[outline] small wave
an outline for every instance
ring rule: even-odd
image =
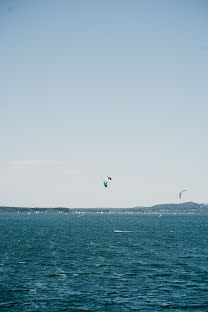
[[[25,264],[27,262],[21,261],[17,263],[21,264]]]
[[[102,263],[100,264],[95,264],[96,267],[104,267],[108,266],[108,264]]]
[[[52,274],[47,274],[46,277],[59,277],[60,276],[64,277],[68,276],[64,273],[50,273]]]
[[[116,291],[112,291],[114,290],[107,292],[107,295],[116,295],[116,297],[119,293]]]
[[[68,309],[69,311],[73,311],[76,312],[74,311],[78,312],[91,311],[87,308],[83,308],[75,307],[69,307]]]
[[[0,307],[5,308],[3,307],[8,308],[9,308],[13,306],[18,304],[18,302],[9,302],[7,303],[2,303],[1,302]]]
[[[113,232],[120,233],[129,233],[134,231],[121,230],[113,230]]]

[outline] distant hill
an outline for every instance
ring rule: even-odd
[[[191,202],[184,202],[186,203],[172,204],[164,204],[156,205],[149,207],[143,207],[139,206],[131,208],[75,208],[57,207],[53,208],[49,208],[33,207],[35,208],[27,207],[16,207],[0,206],[0,213],[29,213],[87,213],[129,213],[152,214],[178,214],[185,213],[204,214],[208,214],[208,204],[202,204]]]
[[[208,213],[208,205],[206,204],[202,204],[191,202],[184,202],[186,203],[172,204],[164,204],[156,205],[149,207],[134,207],[133,209],[138,212],[146,212],[151,213],[149,212],[156,213]]]

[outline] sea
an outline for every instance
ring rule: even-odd
[[[0,213],[0,312],[15,311],[49,312],[58,311],[110,311],[114,312],[133,311],[208,311],[208,215],[199,215],[193,214],[173,215],[121,214],[98,214],[94,213],[72,214],[52,214]]]

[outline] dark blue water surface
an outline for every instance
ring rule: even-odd
[[[11,214],[0,213],[0,311],[114,311],[208,311],[208,215],[164,215],[160,217],[156,215],[86,214],[82,216],[74,214]],[[121,232],[112,232],[113,228]]]

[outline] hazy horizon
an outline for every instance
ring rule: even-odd
[[[13,208],[18,208],[39,209],[56,209],[60,208],[73,209],[122,209],[141,208],[149,208],[154,206],[173,205],[181,205],[193,203],[193,204],[202,205],[208,205],[207,203],[203,203],[187,202],[182,202],[178,203],[162,203],[164,204],[158,203],[157,204],[150,206],[143,206],[138,204],[138,205],[130,207],[100,207],[102,206],[94,207],[86,207],[88,208],[82,207],[78,207],[60,206],[23,206],[25,207],[17,205],[13,206],[8,206],[10,205],[0,206],[0,207]]]

